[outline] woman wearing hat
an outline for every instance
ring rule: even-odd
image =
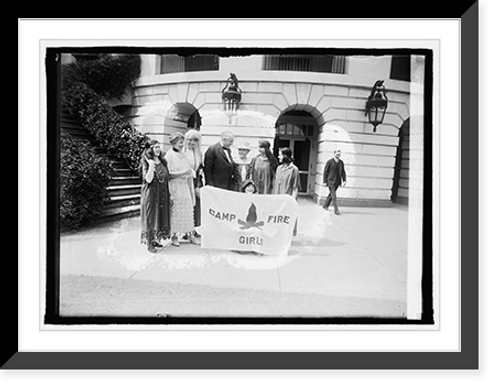
[[[170,135],[169,140],[172,147],[166,154],[166,158],[170,172],[169,182],[171,205],[170,222],[170,226],[172,234],[171,238],[173,246],[180,246],[179,238],[186,234],[191,243],[199,245],[199,239],[194,236],[194,217],[195,195],[193,183],[192,179],[195,173],[191,167],[187,158],[184,154],[183,150],[185,139],[182,133],[177,132]]]
[[[237,147],[238,152],[238,156],[235,160],[237,170],[239,174],[239,180],[238,186],[236,190],[241,190],[242,183],[249,177],[251,160],[248,156],[251,149],[249,142],[241,142]]]

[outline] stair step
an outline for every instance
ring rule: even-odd
[[[111,166],[116,170],[117,169],[128,169],[128,167],[127,163],[121,160],[110,159]]]
[[[114,176],[111,181],[110,186],[131,185],[142,185],[142,182],[140,177],[136,176]]]
[[[134,171],[128,168],[117,168],[114,170],[117,177],[136,177],[140,178]]]
[[[132,205],[130,206],[126,206],[113,208],[109,209],[105,209],[98,218],[99,221],[107,221],[114,220],[119,218],[132,217],[140,215],[140,205]]]
[[[114,196],[110,197],[109,201],[106,204],[105,209],[112,209],[114,208],[127,206],[136,205],[140,204],[140,194],[136,194],[134,195]]]
[[[110,196],[127,195],[140,194],[140,192],[142,185],[140,184],[135,184],[131,185],[122,185],[108,186],[107,191],[108,189],[108,195]]]
[[[110,196],[110,200],[113,201],[131,200],[140,199],[140,193],[136,193],[138,194],[132,194],[118,195]]]

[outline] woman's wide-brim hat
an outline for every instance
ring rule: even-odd
[[[239,143],[237,147],[237,149],[247,150],[251,150],[250,143],[245,141],[246,142]]]

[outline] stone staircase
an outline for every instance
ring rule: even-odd
[[[68,134],[78,139],[82,139],[88,141],[92,146],[97,155],[105,156],[109,159],[114,170],[114,174],[110,183],[107,189],[109,198],[103,211],[97,222],[102,222],[111,221],[126,217],[138,216],[140,212],[140,204],[141,178],[131,169],[125,161],[109,153],[105,147],[101,147],[96,139],[88,132],[82,128],[78,120],[64,111],[61,114],[61,134]]]

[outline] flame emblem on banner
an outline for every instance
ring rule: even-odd
[[[238,219],[238,224],[240,224],[240,229],[245,230],[250,228],[255,227],[261,230],[263,229],[261,228],[264,224],[264,222],[262,221],[257,222],[257,211],[256,207],[254,203],[252,203],[248,211],[247,217],[246,218],[246,222],[241,220],[242,219]]]

